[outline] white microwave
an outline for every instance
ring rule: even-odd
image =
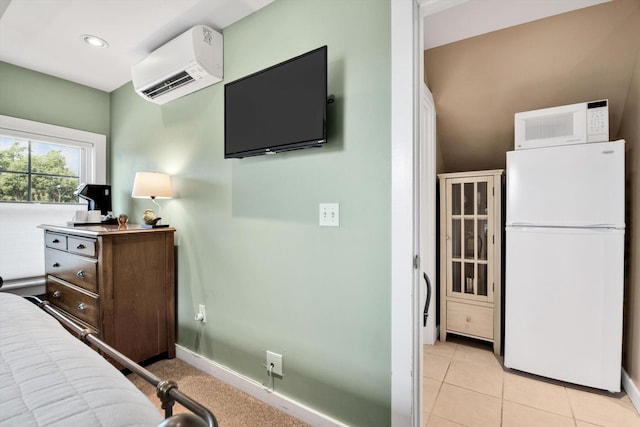
[[[515,149],[528,149],[595,142],[604,142],[609,141],[609,122],[608,99],[574,104],[515,113],[514,133]]]

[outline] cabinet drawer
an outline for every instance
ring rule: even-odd
[[[88,239],[70,236],[69,235],[67,246],[68,251],[74,253],[87,256],[94,257],[96,256],[96,241],[93,239]]]
[[[46,232],[45,235],[45,241],[46,247],[54,248],[63,250],[67,250],[67,236],[54,233]]]
[[[489,339],[493,339],[493,308],[449,301],[447,303],[447,330]]]
[[[47,277],[46,290],[47,300],[54,305],[64,310],[94,327],[98,329],[98,296],[78,288],[67,285],[50,276]]]
[[[97,260],[82,257],[58,250],[47,248],[45,251],[45,262],[46,266],[45,271],[46,275],[51,275],[93,292],[97,292]]]

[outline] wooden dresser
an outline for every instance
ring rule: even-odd
[[[74,227],[42,225],[45,234],[46,292],[47,300],[79,322],[97,331],[101,339],[137,363],[155,356],[166,354],[169,358],[175,357],[175,292],[174,269],[174,228],[145,229],[135,225],[128,225],[127,230],[119,230],[117,225]]]

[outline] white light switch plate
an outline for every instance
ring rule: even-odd
[[[319,203],[319,226],[339,226],[339,203]]]

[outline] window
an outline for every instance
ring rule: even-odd
[[[104,163],[105,137],[101,135],[4,116],[0,116],[0,202],[78,203],[78,198],[73,196],[73,192],[80,183],[104,183]]]
[[[0,203],[0,274],[5,280],[5,287],[17,285],[30,278],[44,276],[44,250],[43,231],[37,227],[41,224],[63,224],[71,220],[76,210],[86,208],[72,193],[80,182],[106,184],[106,136],[83,131],[0,115],[0,182],[1,192]],[[16,181],[12,191],[5,189],[6,181]]]
[[[29,140],[0,135],[0,201],[27,202],[76,203],[79,199],[72,194],[79,184],[86,181],[86,155],[92,151],[92,145],[85,143],[72,143],[62,144]]]

